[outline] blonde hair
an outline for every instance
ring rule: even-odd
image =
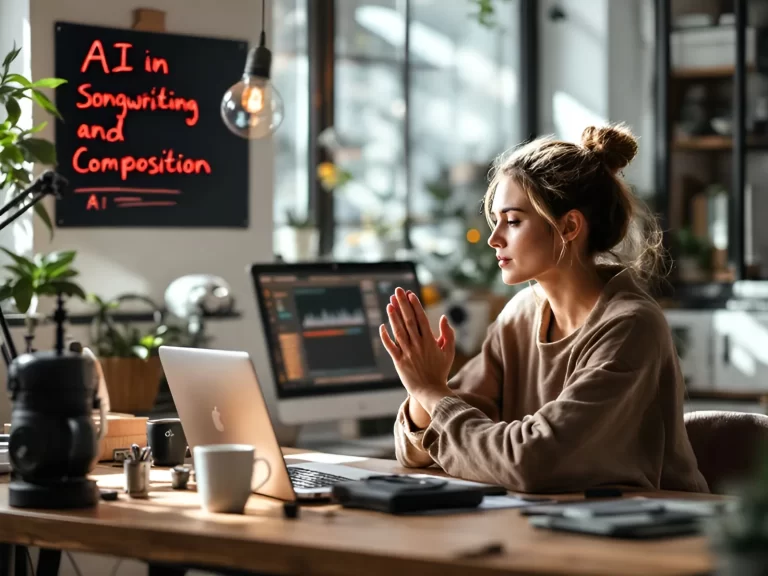
[[[483,200],[485,217],[493,228],[491,209],[496,189],[503,177],[512,178],[525,192],[531,204],[539,215],[546,219],[554,231],[562,236],[557,225],[557,220],[571,210],[579,210],[588,222],[587,256],[593,257],[595,264],[614,263],[633,270],[641,281],[650,284],[666,269],[666,253],[662,245],[663,236],[657,222],[642,201],[634,195],[619,173],[638,154],[637,140],[624,124],[601,127],[590,126],[583,131],[580,144],[556,140],[550,137],[539,138],[516,149],[508,156],[497,159],[491,172],[490,184]]]

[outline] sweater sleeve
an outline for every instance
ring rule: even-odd
[[[493,420],[498,419],[499,388],[502,381],[502,363],[500,351],[500,320],[496,320],[489,328],[480,353],[464,365],[454,377],[449,381],[448,386],[469,406],[479,409],[484,416]],[[398,461],[405,467],[425,467],[434,464],[433,457],[424,449],[422,442],[425,430],[417,428],[410,418],[408,412],[409,396],[399,408],[394,427],[395,447]]]
[[[588,349],[566,382],[562,393],[533,414],[513,422],[496,422],[458,397],[446,397],[435,408],[430,426],[422,433],[421,442],[424,450],[449,474],[471,480],[501,484],[513,491],[529,492],[571,491],[604,484],[654,485],[639,472],[636,460],[643,456],[638,450],[638,437],[644,416],[657,395],[660,348],[654,336],[655,328],[647,319],[626,316],[607,321],[594,336],[594,345]]]

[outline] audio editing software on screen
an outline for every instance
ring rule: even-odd
[[[309,274],[305,276],[266,274],[260,277],[261,292],[270,332],[270,348],[278,386],[282,396],[316,394],[321,387],[357,389],[378,387],[377,383],[391,382],[397,378],[393,364],[380,339],[379,327],[383,322],[388,326],[386,306],[396,287],[417,290],[415,276],[409,272],[399,272],[395,274],[365,274],[333,275]]]

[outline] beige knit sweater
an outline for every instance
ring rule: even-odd
[[[698,468],[683,422],[684,383],[668,325],[658,304],[638,286],[630,270],[605,269],[610,278],[583,326],[564,339],[549,343],[545,339],[551,311],[542,293],[528,287],[512,299],[489,329],[480,354],[465,365],[448,384],[459,396],[444,398],[436,407],[429,427],[418,431],[408,416],[407,399],[400,409],[395,426],[397,459],[407,467],[423,467],[436,463],[449,474],[466,479],[501,484],[516,492],[573,492],[601,486],[615,486],[707,492],[708,487]]]

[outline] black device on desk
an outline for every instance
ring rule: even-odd
[[[333,488],[333,498],[345,507],[369,509],[394,514],[403,514],[435,510],[476,508],[481,503],[485,495],[484,487],[451,482],[441,478],[415,478],[411,476],[389,475],[373,476],[360,481],[338,483]]]
[[[9,493],[9,506],[39,508],[78,508],[94,506],[99,500],[95,482],[86,477],[97,456],[99,436],[104,430],[103,425],[97,434],[91,412],[100,407],[92,360],[64,348],[64,323],[66,319],[63,296],[59,291],[54,318],[56,325],[56,345],[53,351],[31,352],[18,356],[4,315],[0,309],[0,327],[4,336],[0,349],[8,368],[8,392],[12,402],[11,431],[8,443],[8,450],[12,471]],[[45,172],[28,188],[0,209],[0,217],[13,208],[19,209],[0,224],[1,230],[48,195],[59,197],[68,183],[62,176],[50,170]],[[101,423],[107,422],[102,408]]]

